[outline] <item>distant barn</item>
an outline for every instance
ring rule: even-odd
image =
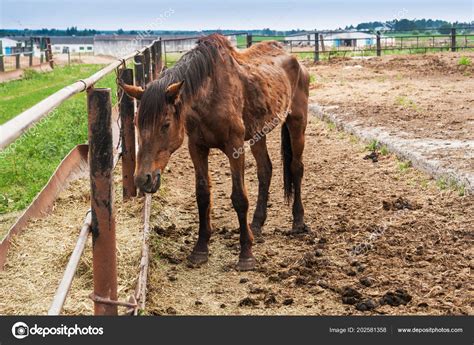
[[[68,51],[71,53],[87,53],[92,54],[94,51],[94,38],[91,36],[51,36],[51,42],[53,53],[68,53]]]
[[[376,35],[370,33],[353,31],[341,32],[333,31],[335,32],[323,32],[319,33],[319,44],[322,51],[327,47],[336,48],[357,48],[362,49],[376,46]],[[315,36],[314,32],[308,32],[306,33],[299,33],[295,35],[286,36],[284,40],[292,41],[292,46],[296,47],[301,46],[315,46]],[[394,38],[383,36],[381,36],[383,44],[390,45],[394,43]]]

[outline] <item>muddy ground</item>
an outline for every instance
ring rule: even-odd
[[[197,237],[198,220],[194,189],[194,173],[187,149],[183,147],[172,157],[165,178],[165,201],[160,212],[154,212],[153,253],[146,314],[194,314],[209,315],[262,314],[337,315],[360,314],[472,314],[470,269],[474,265],[472,253],[474,198],[460,195],[453,191],[440,191],[429,177],[411,168],[399,170],[397,158],[392,155],[380,156],[377,162],[364,158],[368,153],[363,144],[353,137],[338,131],[313,117],[309,122],[304,160],[306,167],[303,198],[306,209],[306,220],[312,231],[307,234],[293,236],[286,234],[291,225],[290,208],[284,204],[279,147],[280,143],[278,129],[269,136],[269,148],[274,168],[268,218],[264,233],[264,242],[255,244],[254,252],[259,263],[256,271],[240,273],[234,269],[239,250],[236,216],[230,201],[231,186],[227,158],[217,150],[210,156],[210,168],[213,184],[213,218],[214,232],[210,247],[210,261],[199,268],[190,268],[185,260]],[[252,155],[247,154],[246,180],[252,212],[255,206],[257,189],[256,169]]]

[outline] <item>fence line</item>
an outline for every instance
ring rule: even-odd
[[[453,52],[465,49],[474,49],[474,27],[459,27],[450,29],[450,32],[445,34],[439,33],[435,33],[419,35],[412,34],[406,35],[397,34],[387,31],[382,34],[380,31],[375,32],[353,31],[316,31],[307,32],[285,37],[279,37],[259,35],[255,36],[251,35],[247,35],[247,46],[268,39],[272,39],[281,42],[290,53],[297,54],[304,56],[313,56],[313,60],[316,62],[320,60],[321,55],[327,55],[328,59],[335,55],[340,55],[344,56],[348,55],[375,55],[380,56],[384,54],[394,53],[407,50],[410,54],[413,51],[424,51],[425,53],[430,50],[448,50]],[[371,36],[361,37],[362,34],[371,33]],[[329,37],[326,35],[340,35],[333,37]],[[465,32],[460,32],[460,30],[465,30]],[[302,36],[306,38],[297,38]]]
[[[94,290],[90,297],[94,302],[94,315],[116,315],[118,306],[131,308],[133,314],[137,314],[139,305],[143,308],[145,302],[147,273],[149,258],[148,241],[151,204],[151,196],[147,194],[144,204],[144,222],[142,248],[142,256],[135,295],[131,297],[131,302],[122,302],[117,300],[117,286],[115,224],[113,205],[113,170],[121,154],[124,160],[122,175],[127,177],[122,181],[124,197],[132,197],[136,195],[136,189],[133,183],[133,170],[135,163],[135,145],[133,116],[135,112],[135,102],[120,91],[120,113],[121,127],[120,134],[123,151],[113,157],[114,139],[112,128],[112,117],[110,89],[94,89],[94,84],[108,74],[117,70],[117,75],[124,78],[127,83],[134,78],[131,70],[126,68],[126,61],[135,58],[143,63],[134,66],[142,71],[140,83],[153,80],[161,69],[162,58],[161,41],[154,41],[153,43],[112,63],[93,75],[70,85],[58,91],[0,127],[1,136],[0,148],[4,148],[35,123],[65,101],[76,94],[87,90],[89,121],[89,161],[91,185],[91,210],[86,216],[81,232],[50,307],[48,314],[56,315],[61,312],[69,290],[89,232],[93,234],[93,268]]]

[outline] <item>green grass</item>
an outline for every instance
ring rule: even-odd
[[[74,65],[66,67],[57,67],[52,72],[46,73],[41,73],[31,70],[25,70],[25,79],[12,81],[5,83],[0,83],[0,124],[4,123],[60,89],[80,79],[90,76],[102,67],[98,65]]]
[[[374,139],[370,143],[366,145],[366,149],[370,151],[375,152],[379,146],[379,142],[378,141]]]
[[[395,105],[399,105],[405,108],[410,108],[416,111],[420,110],[419,109],[416,103],[412,100],[405,96],[398,96],[395,101]]]
[[[471,65],[471,61],[467,56],[463,56],[459,59],[458,64],[461,65],[465,66],[469,66]]]
[[[401,173],[406,172],[410,167],[411,169],[412,165],[411,161],[399,161],[398,164],[398,168]]]
[[[389,154],[390,153],[388,147],[386,145],[382,145],[384,146],[381,146],[380,150],[380,154],[383,156],[385,156]]]
[[[461,183],[458,183],[454,178],[446,176],[442,176],[436,180],[436,186],[441,190],[448,190],[456,191],[460,197],[465,195],[465,185]]]
[[[65,155],[76,145],[87,141],[87,122],[86,99],[85,93],[81,93],[66,101],[48,116],[38,123],[22,136],[0,153],[0,214],[23,209],[27,206],[47,182],[49,178]],[[17,85],[9,90],[8,94],[2,93],[2,97],[16,97],[18,90],[30,91],[41,88],[41,84],[37,81],[28,86],[29,81],[23,81],[23,85]],[[96,87],[112,87],[113,102],[116,102],[115,74],[111,73],[97,84]],[[73,66],[72,71],[79,72],[82,77],[87,76],[104,66],[95,65],[93,66]],[[57,80],[48,75],[44,82],[44,88],[50,83],[56,84]],[[58,78],[63,83],[66,79],[60,72]],[[66,73],[71,70],[67,68],[62,73]]]
[[[182,53],[166,53],[166,65],[168,68],[173,66],[184,54]]]

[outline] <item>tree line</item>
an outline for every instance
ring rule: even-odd
[[[355,26],[351,25],[344,28],[347,30],[378,30],[409,31],[417,31],[421,32],[426,30],[430,30],[434,29],[443,34],[448,34],[453,27],[461,27],[474,26],[474,22],[449,22],[444,20],[422,19],[416,19],[412,20],[406,19],[402,19],[398,20],[388,21],[382,22],[378,21],[361,23]]]
[[[383,30],[421,32],[428,30],[434,29],[443,34],[449,34],[452,27],[465,27],[467,26],[474,27],[474,22],[450,22],[442,20],[422,19],[416,19],[412,20],[406,19],[396,20],[383,22],[379,21],[367,22],[355,25],[346,26],[344,30],[370,30],[368,31]],[[65,29],[58,29],[54,28],[50,29],[44,28],[35,30],[25,29],[0,29],[0,37],[7,36],[92,36],[101,34],[118,35],[137,35],[144,32],[139,30],[124,30],[120,28],[116,30],[112,30],[78,29],[76,25]],[[151,32],[147,31],[147,34],[162,35],[191,35],[206,34],[215,32],[219,32],[223,34],[229,34],[243,30],[206,30],[202,31],[182,30],[161,30]],[[268,35],[272,36],[297,34],[306,30],[296,29],[281,31],[268,28],[262,29],[246,30],[244,31],[256,35]]]

